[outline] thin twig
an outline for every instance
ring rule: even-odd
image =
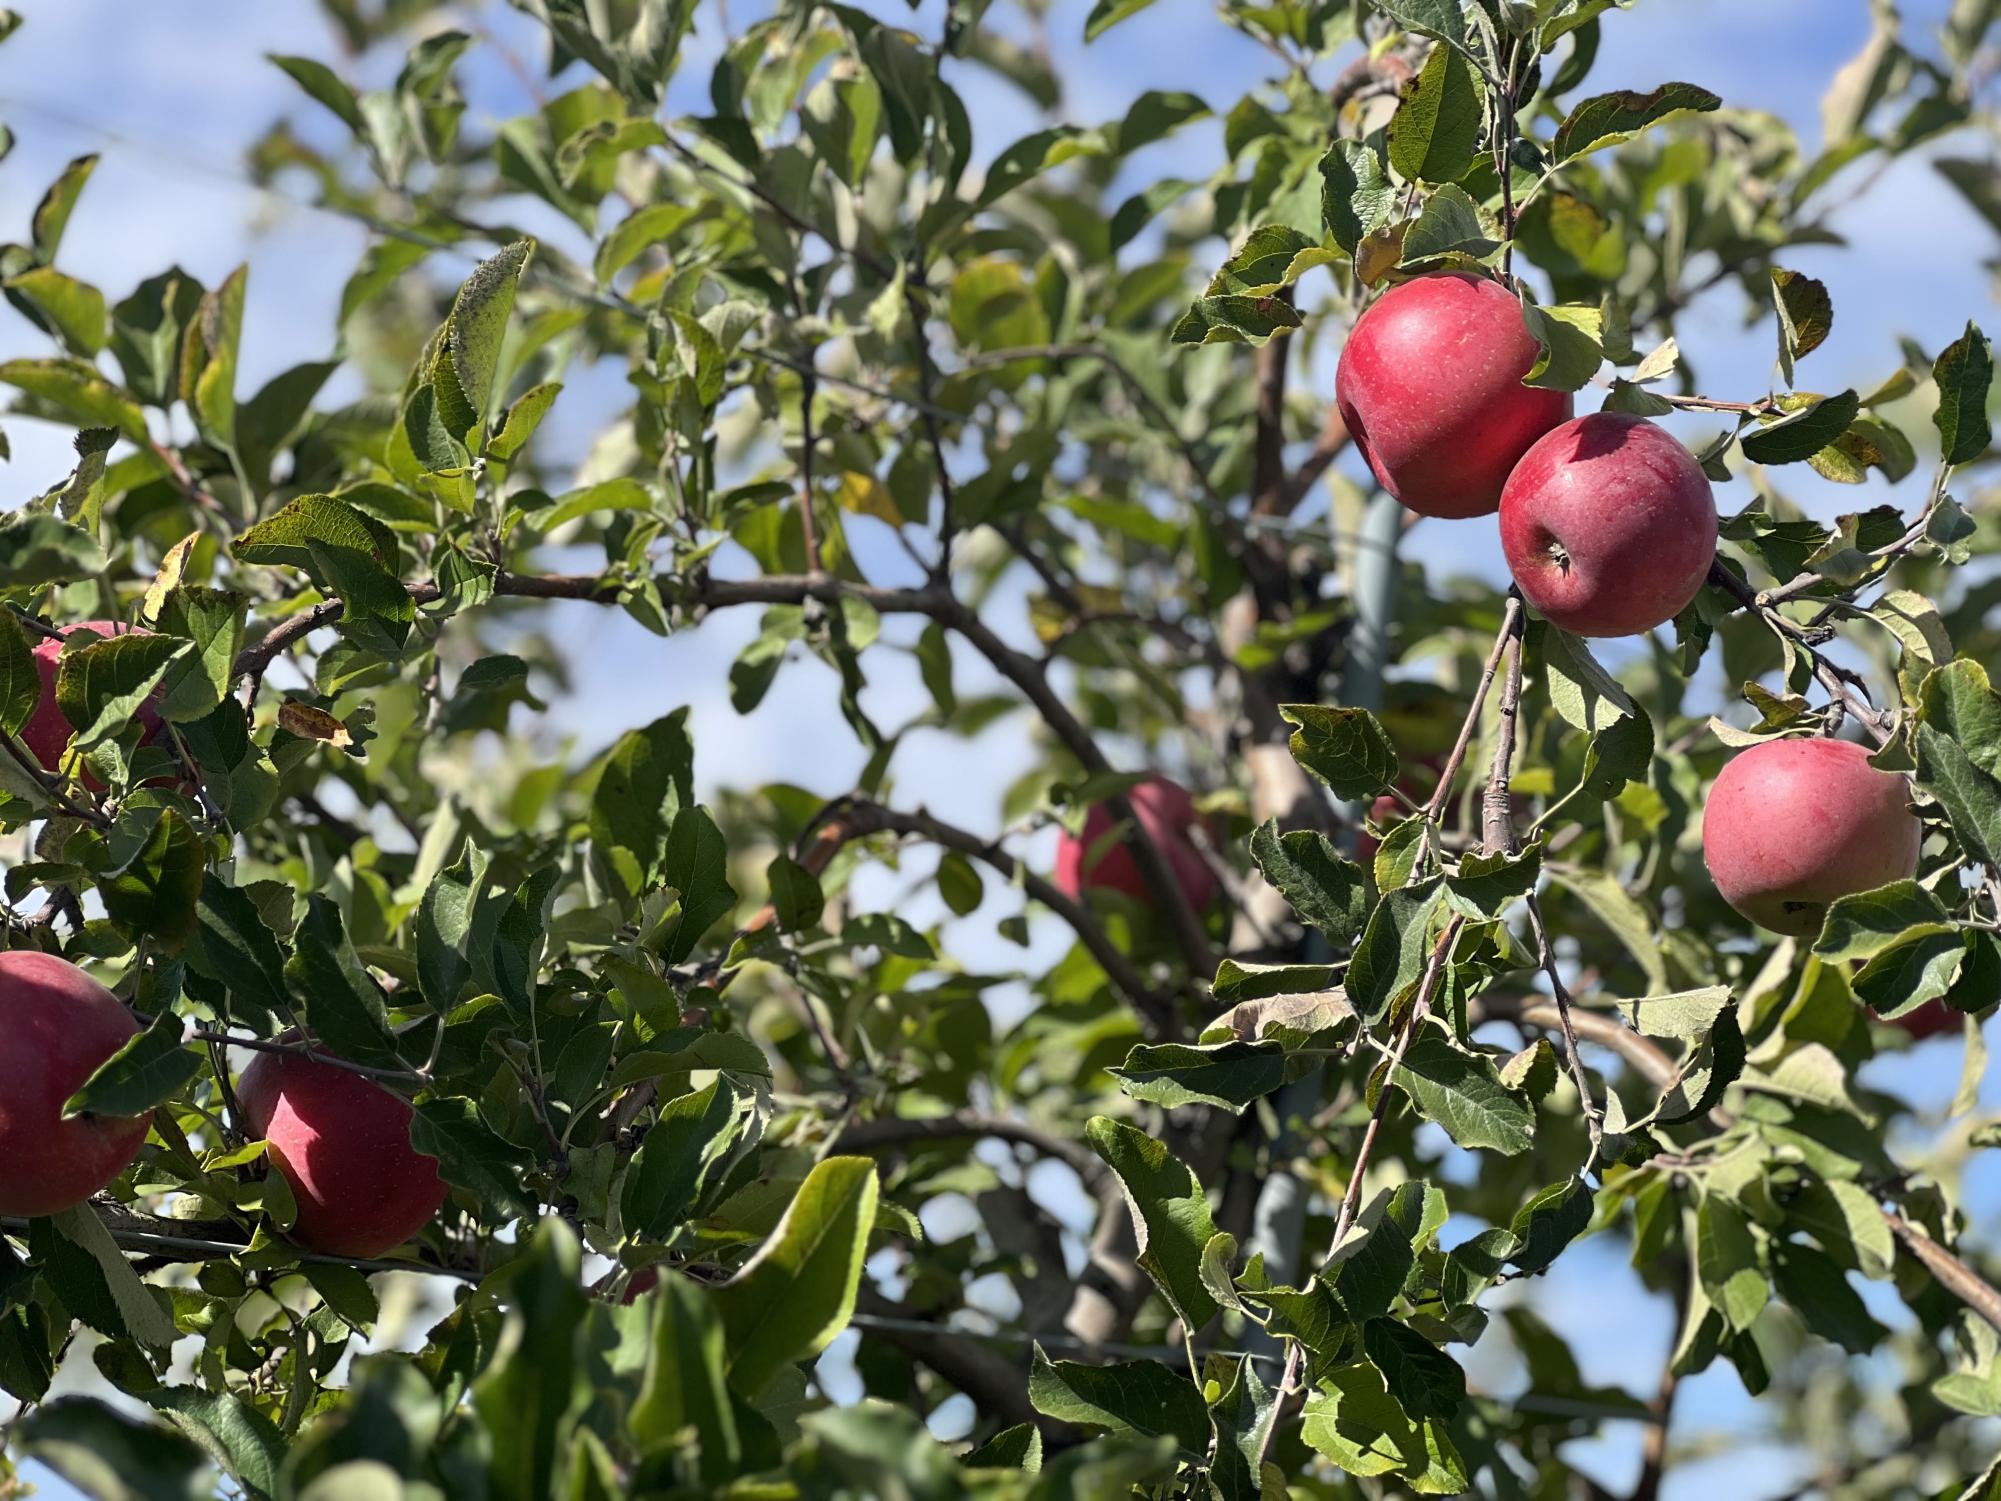
[[[1441,772],[1438,784],[1423,810],[1427,819],[1435,823],[1449,797],[1478,725],[1490,687],[1508,644],[1515,638],[1524,608],[1523,600],[1517,591],[1511,590],[1506,600],[1502,621],[1454,745]]]
[[[1526,900],[1532,932],[1538,947],[1539,962],[1549,981],[1559,1017],[1561,1036],[1570,1073],[1578,1092],[1590,1142],[1589,1154],[1578,1172],[1579,1179],[1588,1179],[1596,1168],[1602,1153],[1604,1132],[1602,1110],[1594,1101],[1589,1078],[1580,1056],[1569,994],[1559,974],[1554,954],[1537,895],[1531,891]]]

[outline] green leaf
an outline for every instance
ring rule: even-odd
[[[1734,1001],[1728,985],[1716,985],[1698,989],[1622,1002],[1620,1007],[1639,1032],[1650,1037],[1677,1039],[1698,1039],[1708,1035],[1723,1010]]]
[[[492,1501],[546,1501],[589,1395],[579,1337],[590,1306],[581,1283],[581,1249],[575,1231],[561,1218],[552,1214],[539,1221],[526,1248],[495,1279],[504,1315],[496,1336],[496,1355],[472,1385],[471,1403],[488,1435]]]
[[[280,1474],[287,1450],[284,1435],[268,1417],[230,1392],[208,1392],[192,1385],[163,1387],[143,1393],[140,1398],[201,1449],[253,1497],[276,1497],[280,1492]]]
[[[1516,1213],[1507,1231],[1514,1244],[1501,1255],[1529,1276],[1546,1271],[1563,1249],[1589,1229],[1593,1213],[1592,1193],[1583,1183],[1574,1178],[1542,1190]]]
[[[76,203],[99,161],[98,154],[90,153],[76,158],[69,162],[44,194],[32,216],[31,239],[37,260],[46,266],[55,260]]]
[[[676,817],[669,836],[662,874],[664,881],[682,895],[679,922],[662,951],[669,963],[678,963],[690,955],[710,926],[735,908],[737,894],[728,881],[727,849],[723,837],[703,807],[685,807]]]
[[[94,356],[104,347],[109,329],[106,300],[100,290],[45,265],[10,276],[5,283],[7,291],[28,303],[45,326],[54,333],[69,352],[84,357]]]
[[[1779,319],[1779,357],[1782,371],[1788,386],[1793,382],[1795,362],[1823,344],[1831,331],[1833,312],[1831,298],[1824,283],[1800,273],[1776,267],[1770,272]]]
[[[1948,916],[1936,899],[1913,880],[1907,880],[1835,900],[1828,908],[1820,935],[1813,945],[1814,954],[1831,961],[1866,960],[1903,940],[1910,930],[1943,931]]]
[[[686,728],[688,711],[684,708],[622,736],[608,755],[592,796],[588,821],[593,844],[631,898],[658,882],[665,859],[668,839],[677,815],[692,802],[693,750]]]
[[[1422,1418],[1451,1419],[1463,1404],[1466,1396],[1465,1373],[1456,1362],[1428,1340],[1392,1318],[1371,1319],[1361,1327],[1364,1350],[1384,1378],[1388,1392],[1410,1414]]]
[[[1469,39],[1464,11],[1460,0],[1373,0],[1376,7],[1403,28],[1450,44],[1463,52],[1468,49]]]
[[[1727,1088],[1741,1076],[1746,1061],[1745,1046],[1734,1007],[1725,1007],[1717,1016],[1708,1035],[1679,1067],[1679,1078],[1663,1098],[1650,1119],[1661,1125],[1674,1125],[1706,1115],[1720,1103]]]
[[[1605,353],[1602,345],[1603,315],[1598,307],[1586,305],[1539,306],[1527,303],[1523,309],[1526,325],[1541,347],[1541,355],[1522,380],[1526,386],[1574,392],[1591,383],[1604,363]]]
[[[665,1240],[691,1214],[713,1169],[726,1153],[747,1115],[748,1097],[720,1074],[703,1090],[679,1096],[664,1104],[626,1174],[622,1210],[627,1233],[644,1239]]]
[[[782,932],[799,932],[817,926],[825,910],[826,897],[816,876],[782,852],[773,858],[767,868],[767,883],[777,927]]]
[[[508,463],[523,449],[536,431],[562,389],[560,382],[547,382],[529,389],[510,406],[499,432],[487,443],[486,456],[490,459]]]
[[[1704,1194],[1698,1212],[1696,1254],[1698,1276],[1710,1299],[1732,1330],[1747,1331],[1767,1304],[1772,1292],[1764,1269],[1761,1250],[1742,1212],[1729,1200],[1714,1192]]]
[[[1400,265],[1414,267],[1436,258],[1458,255],[1481,259],[1498,249],[1498,242],[1488,236],[1477,205],[1463,189],[1450,184],[1438,187],[1425,203],[1417,220],[1406,228],[1400,247]]]
[[[58,660],[56,697],[64,718],[77,727],[74,744],[83,751],[119,734],[161,683],[169,667],[192,649],[190,643],[165,636],[130,632],[80,644],[68,643]]]
[[[1723,100],[1717,95],[1690,83],[1666,83],[1647,93],[1625,90],[1585,99],[1573,107],[1557,130],[1552,145],[1552,161],[1558,163],[1628,140],[1645,128],[1676,113],[1687,111],[1711,112],[1719,108]]]
[[[1657,938],[1657,923],[1621,882],[1602,872],[1570,868],[1552,869],[1551,879],[1581,900],[1584,905],[1621,942],[1645,976],[1651,990],[1666,991],[1669,985],[1663,953]]]
[[[1446,45],[1435,45],[1417,78],[1407,88],[1388,128],[1387,153],[1390,164],[1405,181],[1456,182],[1471,166],[1483,121],[1484,99],[1481,84],[1463,53]]]
[[[33,399],[82,426],[106,426],[116,428],[124,437],[142,445],[149,439],[143,409],[126,392],[110,383],[88,362],[71,359],[16,359],[0,362],[0,381],[17,387]]]
[[[1063,1421],[1137,1432],[1145,1436],[1170,1435],[1186,1455],[1202,1457],[1207,1451],[1211,1425],[1201,1392],[1189,1381],[1169,1367],[1153,1361],[1116,1362],[1102,1365],[1050,1360],[1038,1342],[1033,1349],[1028,1391],[1030,1401],[1037,1412]]]
[[[33,715],[41,699],[42,683],[26,630],[11,611],[0,610],[0,725],[9,734],[17,735]]]
[[[1114,26],[1147,8],[1154,0],[1096,0],[1086,20],[1083,39],[1089,44]]]
[[[525,239],[511,244],[484,262],[462,284],[439,337],[428,375],[437,393],[437,409],[452,437],[476,451],[483,433],[500,359],[500,350],[521,274],[533,253],[534,241]]]
[[[389,1024],[382,990],[356,956],[338,906],[324,894],[312,893],[296,934],[296,951],[283,967],[288,982],[304,997],[307,1022],[318,1041],[339,1057],[373,1066],[406,1067]]]
[[[1141,1266],[1181,1314],[1190,1332],[1199,1331],[1217,1311],[1217,1304],[1201,1278],[1201,1255],[1216,1229],[1201,1185],[1164,1143],[1132,1127],[1100,1115],[1087,1121],[1086,1139],[1119,1178],[1133,1216]]]
[[[728,1379],[735,1392],[754,1400],[785,1367],[819,1353],[849,1323],[875,1216],[878,1189],[875,1165],[866,1158],[836,1156],[819,1161],[802,1184],[778,1226],[742,1270],[714,1293],[728,1338]]]
[[[93,577],[103,573],[109,565],[101,548],[89,533],[46,512],[17,512],[0,522],[0,587],[32,587]]]
[[[649,1299],[653,1310],[643,1380],[630,1417],[630,1429],[643,1454],[675,1450],[685,1442],[685,1432],[692,1427],[700,1439],[700,1472],[706,1482],[716,1484],[735,1472],[741,1457],[741,1440],[727,1381],[725,1331],[714,1304],[693,1282],[669,1271]]]
[[[1540,837],[1516,855],[1501,853],[1490,856],[1472,851],[1461,857],[1457,871],[1446,879],[1446,895],[1455,909],[1476,920],[1497,920],[1510,905],[1526,896],[1535,888],[1542,869],[1543,845]]]
[[[1740,445],[1745,457],[1756,464],[1777,465],[1807,460],[1841,437],[1859,412],[1859,399],[1852,388],[1829,398],[1805,392],[1781,404],[1798,403],[1777,420],[1759,419],[1759,424],[1741,436]]]
[[[1392,1067],[1389,1081],[1404,1091],[1419,1114],[1441,1126],[1456,1144],[1469,1149],[1488,1148],[1511,1156],[1529,1149],[1535,1120],[1527,1104],[1505,1088],[1489,1055],[1463,1052],[1437,1026],[1425,1025],[1411,1043],[1401,1062]]]
[[[126,1418],[98,1399],[67,1397],[24,1414],[13,1434],[22,1457],[45,1465],[94,1501],[205,1501],[214,1494],[201,1453],[179,1435],[157,1426]]]
[[[416,961],[421,992],[432,1007],[442,1013],[455,1006],[473,967],[464,953],[472,927],[474,910],[485,888],[487,865],[486,855],[468,839],[455,863],[434,877],[419,904],[416,927]]]
[[[467,1191],[482,1204],[509,1218],[534,1213],[534,1202],[522,1191],[518,1172],[524,1164],[524,1154],[494,1134],[481,1120],[475,1102],[459,1096],[424,1100],[415,1106],[409,1134],[414,1150],[438,1159],[438,1173],[449,1183]]]
[[[1243,342],[1260,345],[1276,332],[1302,327],[1302,319],[1290,301],[1275,295],[1223,295],[1198,298],[1172,329],[1169,337],[1176,344],[1205,344],[1221,342]]]
[[[202,1070],[201,1057],[182,1046],[182,1021],[164,1011],[103,1062],[65,1103],[62,1113],[64,1119],[86,1114],[128,1119],[138,1118],[170,1098]]]
[[[1166,1044],[1134,1047],[1122,1066],[1108,1070],[1128,1095],[1167,1107],[1203,1103],[1238,1112],[1287,1081],[1286,1053],[1277,1043],[1233,1041],[1215,1045]]]
[[[1327,1372],[1307,1397],[1301,1434],[1305,1442],[1346,1473],[1359,1476],[1397,1475],[1418,1495],[1460,1495],[1470,1484],[1467,1468],[1441,1425],[1431,1418],[1412,1419],[1388,1390],[1383,1375],[1373,1364],[1355,1364]]]
[[[1963,745],[1929,722],[1916,725],[1917,783],[1943,805],[1955,834],[1969,855],[1991,867],[2001,868],[2001,782],[1974,762]]]
[[[112,920],[138,937],[142,935],[162,951],[177,955],[197,930],[199,900],[207,862],[207,845],[191,821],[175,808],[161,810],[143,844],[124,867],[99,879],[98,891]]]
[[[1852,1355],[1868,1354],[1890,1333],[1874,1319],[1839,1267],[1830,1258],[1805,1245],[1775,1240],[1771,1248],[1771,1270],[1777,1293],[1796,1310],[1811,1331],[1833,1342]]]
[[[267,54],[267,58],[290,77],[311,97],[336,115],[360,140],[369,141],[370,134],[354,91],[323,63],[307,57]]]
[[[207,717],[227,697],[233,677],[235,657],[242,643],[245,597],[234,592],[180,585],[167,594],[157,623],[162,634],[191,641],[194,647],[173,662],[162,678],[160,714],[165,719],[179,724]]]
[[[1217,1000],[1230,1004],[1275,996],[1327,991],[1333,985],[1337,971],[1330,965],[1298,964],[1263,964],[1226,958],[1219,962],[1217,974],[1212,984],[1212,992]]]
[[[963,853],[948,850],[941,855],[936,874],[936,881],[941,899],[956,916],[967,916],[978,908],[984,896],[984,885],[977,869]]]
[[[205,873],[196,906],[198,929],[186,955],[190,968],[227,988],[232,1000],[241,1000],[263,1015],[285,1015],[284,957],[270,928],[264,923],[249,895],[212,872]]]
[[[204,438],[222,448],[235,447],[236,404],[234,390],[248,267],[238,266],[219,287],[205,295],[184,339],[179,376],[180,392]]]
[[[1985,453],[1993,440],[1986,407],[1992,378],[1992,353],[1986,338],[1971,321],[1961,337],[1942,351],[1932,368],[1940,402],[1934,420],[1941,436],[1942,462],[1955,465],[1970,462]]]
[[[1367,710],[1305,704],[1280,705],[1280,713],[1294,728],[1287,743],[1296,761],[1345,800],[1358,801],[1378,795],[1394,783],[1398,774],[1398,762],[1394,746],[1373,713]]]
[[[178,1336],[163,1293],[143,1283],[101,1219],[88,1204],[78,1204],[47,1217],[48,1237],[35,1243],[38,1254],[45,1246],[44,1271],[70,1313],[93,1329],[114,1339],[129,1339],[163,1352]]]
[[[1341,856],[1326,836],[1310,828],[1280,833],[1275,818],[1260,826],[1250,837],[1250,852],[1262,875],[1277,889],[1300,919],[1321,932],[1337,954],[1349,950],[1360,933],[1368,908],[1367,884],[1360,866]]]
[[[1366,236],[1388,224],[1395,213],[1398,192],[1386,172],[1383,157],[1369,144],[1342,138],[1327,150],[1320,163],[1322,183],[1322,221],[1328,233],[1351,257]]]
[[[1628,692],[1599,664],[1583,640],[1553,626],[1545,625],[1539,630],[1547,689],[1553,709],[1569,724],[1595,734],[1612,728],[1618,721],[1640,712]]]
[[[1445,902],[1443,882],[1434,876],[1422,885],[1402,888],[1385,894],[1372,913],[1353,956],[1346,982],[1347,997],[1359,1014],[1372,1021],[1411,994],[1418,985],[1430,952],[1433,919],[1439,915]]]

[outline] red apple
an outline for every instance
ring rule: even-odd
[[[32,649],[40,679],[40,698],[34,711],[20,733],[22,742],[45,769],[55,770],[76,728],[62,713],[57,700],[58,662],[66,641],[72,633],[82,631],[101,636],[151,633],[110,620],[92,620],[61,627],[62,638],[41,637]],[[142,743],[150,743],[161,726],[158,690],[141,706],[137,715],[144,729]]]
[[[1126,793],[1138,822],[1164,856],[1184,897],[1198,913],[1216,898],[1219,884],[1215,873],[1190,836],[1201,819],[1186,788],[1157,775],[1135,785]],[[1116,891],[1142,903],[1152,903],[1151,890],[1134,854],[1123,840],[1106,841],[1118,823],[1110,808],[1101,804],[1088,809],[1080,835],[1065,831],[1059,840],[1054,878],[1056,887],[1074,900],[1081,900],[1085,891],[1093,889]]]
[[[39,951],[0,952],[0,1215],[43,1216],[74,1206],[101,1190],[131,1163],[146,1135],[152,1113],[133,1119],[86,1115],[62,1120],[62,1106],[140,1028],[114,994],[67,961]]]
[[[1554,624],[1577,635],[1600,637],[1640,634],[1670,620],[1697,595],[1714,559],[1718,527],[1711,485],[1694,457],[1667,430],[1634,415],[1602,412],[1566,422],[1532,446],[1509,477],[1499,506],[1502,547],[1522,596]]]
[[[1917,869],[1922,833],[1905,777],[1870,767],[1866,748],[1849,742],[1818,738],[1769,741],[1742,752],[1726,765],[1709,793],[1703,820],[1704,859],[1721,896],[1743,916],[1774,932],[1805,938],[1818,934],[1828,905],[1838,898],[1911,877]]]
[[[1889,1020],[1887,1024],[1902,1030],[1915,1042],[1922,1042],[1938,1036],[1959,1036],[1962,1030],[1962,1013],[1938,1001],[1933,1001],[1909,1013]]]
[[[1336,386],[1338,406],[1348,430],[1384,488],[1409,510],[1428,517],[1465,518],[1494,512],[1511,469],[1536,440],[1571,415],[1571,395],[1520,384],[1541,354],[1515,296],[1496,280],[1456,273],[1419,277],[1386,291],[1358,320],[1340,356]]]
[[[235,1089],[249,1129],[267,1139],[270,1159],[289,1184],[297,1205],[297,1217],[289,1235],[301,1247],[325,1254],[362,1258],[378,1256],[406,1241],[434,1217],[448,1192],[434,1158],[418,1152],[410,1143],[411,1106],[398,1095],[351,1071],[301,1055],[260,1052],[244,1071]]]

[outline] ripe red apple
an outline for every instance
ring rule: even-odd
[[[434,1158],[417,1152],[410,1142],[411,1106],[399,1096],[350,1070],[299,1055],[259,1052],[235,1086],[248,1128],[267,1139],[270,1159],[287,1180],[297,1204],[297,1218],[289,1234],[296,1244],[324,1254],[362,1258],[378,1256],[406,1241],[434,1217],[448,1192]]]
[[[115,995],[66,960],[37,951],[0,952],[0,1215],[40,1216],[66,1209],[100,1191],[131,1163],[146,1135],[152,1113],[134,1119],[86,1115],[63,1121],[62,1106],[140,1028]]]
[[[41,637],[32,649],[40,680],[41,693],[36,708],[21,732],[22,743],[45,769],[55,770],[76,728],[62,713],[57,700],[58,662],[66,641],[72,633],[82,631],[101,636],[151,633],[110,620],[92,620],[61,627],[62,638]],[[158,689],[139,709],[138,717],[144,729],[142,743],[150,743],[159,731]]]
[[[1696,596],[1714,559],[1718,525],[1710,483],[1693,456],[1667,430],[1634,415],[1602,412],[1565,422],[1531,447],[1508,478],[1500,506],[1501,540],[1510,570],[1525,599],[1554,624],[1578,635],[1598,637],[1640,634],[1670,620]]]
[[[1458,273],[1420,277],[1386,291],[1358,320],[1340,356],[1336,386],[1338,407],[1350,434],[1382,484],[1405,508],[1425,516],[1462,519],[1495,511],[1509,473],[1534,442],[1572,414],[1570,393],[1526,387],[1520,383],[1541,355],[1515,296],[1495,280]]]
[[[1216,874],[1190,836],[1201,818],[1188,791],[1167,778],[1155,776],[1134,785],[1126,794],[1138,822],[1164,856],[1184,897],[1198,913],[1207,908],[1219,892]],[[1074,900],[1081,900],[1086,889],[1114,890],[1142,903],[1151,903],[1151,890],[1133,853],[1123,840],[1106,842],[1118,822],[1109,807],[1101,804],[1088,809],[1080,835],[1065,831],[1059,840],[1054,877],[1056,887]]]
[[[1719,892],[1741,915],[1774,932],[1809,938],[1819,933],[1827,906],[1838,898],[1911,877],[1917,869],[1922,833],[1905,777],[1871,768],[1863,745],[1815,737],[1769,741],[1745,750],[1727,764],[1710,791],[1703,817],[1704,859]]]

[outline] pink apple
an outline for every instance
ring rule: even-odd
[[[1138,822],[1164,856],[1188,904],[1200,913],[1216,898],[1219,886],[1215,872],[1193,841],[1192,833],[1201,818],[1188,791],[1167,778],[1155,776],[1133,786],[1126,794]],[[1054,878],[1056,886],[1075,901],[1090,889],[1113,890],[1142,903],[1152,903],[1152,893],[1137,860],[1124,840],[1107,841],[1118,822],[1109,807],[1101,804],[1088,809],[1080,836],[1066,830],[1059,840]]]
[[[1703,818],[1704,859],[1721,896],[1742,915],[1773,932],[1801,937],[1818,935],[1828,905],[1838,898],[1912,877],[1917,868],[1922,835],[1905,777],[1870,767],[1866,748],[1849,742],[1817,738],[1768,741],[1742,752],[1727,764],[1710,790]]]
[[[1500,504],[1502,550],[1524,598],[1554,624],[1577,635],[1603,637],[1643,633],[1674,618],[1698,593],[1714,559],[1718,527],[1710,483],[1693,456],[1669,432],[1637,416],[1603,412],[1565,422],[1531,447],[1509,477]]]
[[[448,1191],[433,1157],[419,1153],[410,1141],[411,1106],[400,1096],[349,1070],[299,1055],[259,1052],[235,1086],[247,1128],[267,1139],[270,1159],[289,1184],[297,1204],[297,1218],[288,1236],[300,1246],[324,1254],[363,1258],[378,1256],[409,1239],[434,1218]]]
[[[132,1162],[146,1136],[152,1114],[128,1119],[84,1114],[64,1121],[63,1104],[140,1028],[131,1015],[111,992],[64,959],[40,952],[16,950],[0,953],[0,1215],[43,1216],[80,1204],[108,1185]]]
[[[1494,279],[1453,273],[1421,277],[1388,290],[1360,317],[1341,354],[1336,383],[1338,407],[1350,433],[1384,488],[1409,510],[1428,517],[1465,518],[1494,512],[1511,469],[1535,441],[1569,416],[1573,408],[1570,394],[1520,384],[1541,354],[1514,294]]]

